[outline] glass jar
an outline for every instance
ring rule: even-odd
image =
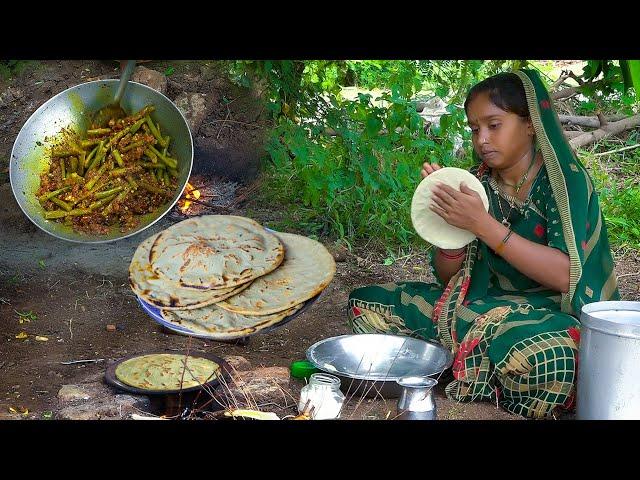
[[[336,419],[340,417],[340,413],[346,396],[341,392],[340,387],[341,381],[336,376],[324,373],[315,373],[310,376],[308,384],[302,388],[298,408],[300,414],[304,411],[308,412],[313,407],[310,416],[313,420],[331,419]]]

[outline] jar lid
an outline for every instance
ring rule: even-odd
[[[313,373],[322,372],[307,360],[301,360],[299,361],[295,361],[291,363],[290,368],[291,375],[295,378],[309,378]]]

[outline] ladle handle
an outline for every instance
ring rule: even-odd
[[[123,70],[117,92],[115,96],[114,103],[119,104],[125,90],[125,88],[135,68],[136,62],[135,60],[129,60],[126,64],[125,69]]]

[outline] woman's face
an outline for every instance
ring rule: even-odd
[[[475,151],[489,167],[497,169],[506,169],[516,164],[531,150],[534,131],[530,120],[521,117],[514,113],[504,111],[491,102],[488,92],[481,92],[467,105],[467,113],[468,123],[472,131],[472,140]]]

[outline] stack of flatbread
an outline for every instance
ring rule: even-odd
[[[301,309],[305,302],[320,293],[331,281],[335,273],[335,263],[332,256],[321,243],[300,235],[268,231],[258,223],[245,217],[226,215],[208,215],[189,219],[174,225],[142,242],[133,256],[129,270],[130,285],[134,292],[146,302],[159,308],[164,319],[198,334],[221,340],[243,337],[272,326]]]

